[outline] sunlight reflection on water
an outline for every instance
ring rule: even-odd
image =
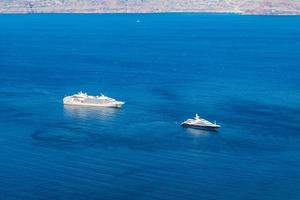
[[[200,129],[186,128],[186,132],[190,135],[194,137],[206,137],[210,135],[211,134],[216,133],[216,131],[202,130]]]
[[[93,107],[75,106],[70,106],[64,105],[64,112],[65,116],[80,119],[86,119],[90,118],[97,119],[106,120],[110,120],[116,115],[117,109],[113,108],[97,107]]]

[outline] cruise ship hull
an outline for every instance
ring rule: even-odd
[[[75,102],[64,102],[64,105],[75,106],[82,106],[97,107],[104,107],[117,108],[121,108],[123,106],[124,102],[116,102],[112,103],[98,104],[83,103]]]

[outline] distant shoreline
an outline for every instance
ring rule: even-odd
[[[208,0],[187,0],[183,1],[177,0],[125,0],[103,0],[99,1],[93,0],[54,0],[50,1],[40,0],[0,0],[0,13],[5,14],[16,14],[39,13],[72,13],[87,14],[91,13],[102,14],[106,13],[110,14],[121,13],[123,14],[128,13],[210,13],[215,14],[220,13],[227,14],[254,15],[300,15],[300,1],[290,0],[216,0],[212,1]]]
[[[204,11],[200,12],[194,11],[174,11],[146,12],[97,12],[58,12],[54,11],[56,12],[0,12],[0,15],[10,15],[19,14],[23,15],[40,14],[89,14],[201,14],[216,15],[220,14],[221,15],[232,15],[251,16],[300,16],[300,13],[250,13],[244,12],[246,13],[240,12],[216,12]]]

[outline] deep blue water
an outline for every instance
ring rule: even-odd
[[[0,199],[7,200],[87,200],[133,199],[190,200],[236,200],[300,200],[300,17],[284,16],[259,16],[180,14],[80,15],[0,15]],[[68,107],[62,106],[62,98],[81,90],[95,95],[101,93],[126,101],[126,105],[121,109],[111,109]],[[214,133],[182,128],[179,123],[197,112],[206,119],[218,121],[222,126],[219,132]]]

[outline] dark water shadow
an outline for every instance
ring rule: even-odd
[[[20,108],[18,108],[14,106],[8,105],[4,105],[0,107],[0,120],[5,122],[16,123],[16,122],[19,123],[26,124],[30,123],[32,118],[36,116],[35,113],[32,112],[24,111]]]
[[[162,99],[167,100],[175,101],[175,102],[179,100],[180,98],[180,96],[174,91],[172,91],[171,87],[166,87],[166,86],[162,88],[162,87],[151,88],[150,90],[153,94],[153,95],[157,96]]]
[[[220,109],[223,113],[222,122],[228,124],[250,130],[256,133],[272,134],[281,135],[287,136],[300,137],[300,109],[285,106],[268,104],[256,101],[245,100],[239,99],[235,99],[231,101],[224,104]]]
[[[40,127],[32,132],[30,136],[33,140],[33,144],[51,148],[88,148],[92,147],[103,148],[114,148],[119,147],[144,151],[153,151],[189,148],[184,141],[190,139],[187,137],[180,138],[175,136],[182,133],[178,132],[173,132],[169,131],[165,133],[162,132],[164,124],[145,130],[144,127],[149,127],[147,124],[143,125],[136,125],[136,129],[131,125],[109,129],[104,128],[97,126],[93,127],[87,126],[83,126],[73,121],[58,121],[58,122],[40,125]],[[183,140],[179,143],[178,140]]]

